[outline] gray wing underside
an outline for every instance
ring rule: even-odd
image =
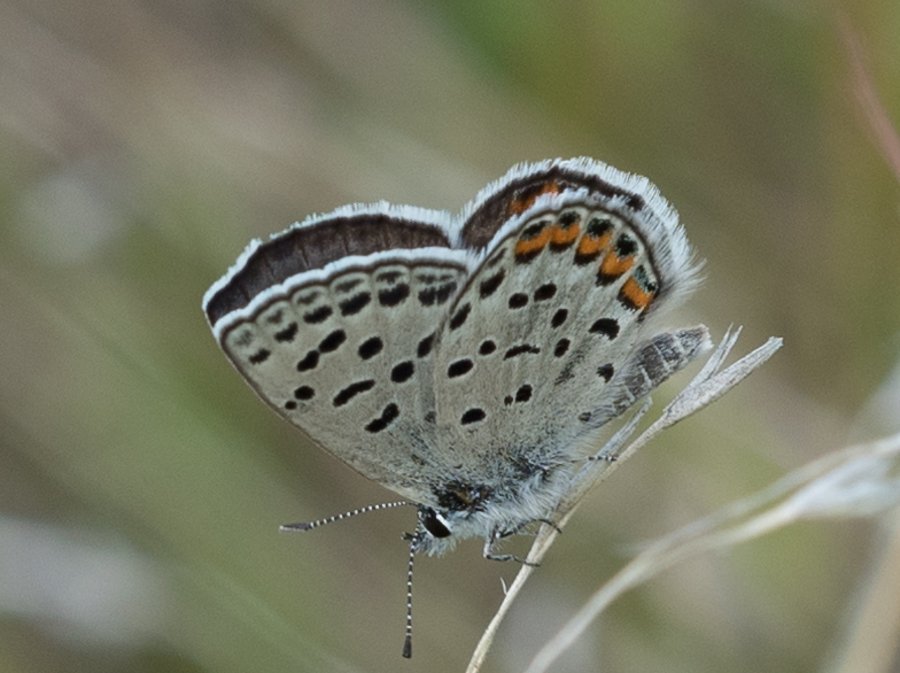
[[[570,458],[581,437],[614,417],[692,359],[706,342],[705,328],[647,338],[643,318],[692,283],[697,274],[676,215],[648,182],[593,162],[577,160],[519,167],[486,190],[466,209],[457,229],[443,213],[383,205],[370,208],[353,206],[311,219],[263,243],[251,246],[228,273],[208,291],[203,305],[215,335],[231,361],[265,401],[312,440],[366,476],[414,500],[431,504],[438,481],[455,479],[468,483],[510,478],[521,468]]]
[[[642,358],[653,356],[644,346],[670,344],[665,335],[643,342],[642,322],[661,280],[639,235],[614,214],[593,208],[569,208],[563,212],[543,213],[529,219],[486,254],[485,261],[458,296],[441,331],[439,350],[434,369],[438,433],[433,460],[462,480],[503,479],[520,470],[527,471],[575,458],[578,439],[617,415],[696,356],[706,331],[677,339],[657,367],[650,364],[651,377]],[[565,220],[578,229],[577,236],[569,235]]]
[[[377,266],[339,269],[326,279],[286,288],[251,320],[244,321],[222,337],[224,351],[256,391],[275,411],[306,433],[315,442],[369,478],[411,498],[417,496],[427,482],[429,452],[435,443],[431,388],[435,333],[466,274],[463,252],[447,250],[435,255],[424,251],[409,259],[392,262],[379,261]]]
[[[606,212],[577,210],[580,235],[565,244],[551,245],[552,235],[525,263],[518,252],[530,224],[542,224],[562,236],[558,211],[529,219],[483,253],[481,265],[469,274],[470,253],[458,250],[423,250],[369,263],[340,265],[329,274],[285,283],[253,316],[222,333],[222,346],[234,364],[268,404],[322,447],[368,477],[414,500],[428,503],[441,480],[472,483],[510,479],[519,470],[570,458],[580,436],[617,415],[696,355],[687,345],[670,348],[657,366],[648,360],[654,350],[669,343],[661,336],[640,345],[642,316],[647,308],[623,300],[623,289],[639,268],[654,276],[638,239],[626,272],[601,279],[600,268],[607,255],[616,255],[616,239],[630,234],[627,224]],[[586,245],[587,223],[599,214],[611,227],[602,247]],[[577,253],[596,248],[595,253],[576,264]],[[641,278],[648,289],[656,281]]]

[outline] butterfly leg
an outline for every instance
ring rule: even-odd
[[[541,523],[552,527],[558,534],[562,534],[562,529],[552,520],[545,518],[538,518],[520,524],[511,529],[501,531],[498,535],[498,539],[521,534],[525,535],[536,536],[539,530],[533,532],[527,531],[523,533],[523,530],[534,523]]]
[[[516,555],[510,554],[501,554],[495,553],[494,548],[498,541],[514,533],[495,530],[490,537],[486,538],[483,550],[483,555],[485,559],[497,561],[514,561],[526,565],[538,568],[539,564],[530,562]]]

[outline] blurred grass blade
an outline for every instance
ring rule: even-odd
[[[703,552],[732,546],[806,519],[828,519],[877,516],[900,505],[900,433],[879,441],[853,447],[829,454],[791,473],[758,494],[736,502],[717,512],[653,543],[602,586],[578,612],[536,655],[525,673],[544,673],[614,600],[631,588],[648,580],[678,562]]]
[[[782,340],[774,337],[724,370],[720,370],[726,358],[733,348],[741,330],[737,328],[729,329],[693,380],[663,410],[659,417],[619,454],[618,448],[636,428],[639,420],[646,412],[650,404],[648,397],[631,417],[597,454],[601,456],[611,453],[617,456],[615,461],[600,460],[587,462],[564,501],[558,507],[558,528],[544,525],[535,539],[527,558],[530,563],[540,563],[561,529],[572,515],[588,491],[610,475],[641,447],[662,431],[718,399],[765,362],[782,346]],[[478,673],[500,625],[533,570],[534,566],[523,565],[506,594],[503,601],[480,639],[467,668],[467,673]]]

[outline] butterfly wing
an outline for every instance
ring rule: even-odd
[[[456,299],[441,330],[434,371],[438,433],[435,458],[455,481],[467,484],[507,484],[513,492],[524,478],[576,457],[578,439],[625,408],[695,356],[705,343],[705,330],[673,346],[663,368],[657,367],[650,387],[637,381],[643,363],[633,360],[647,318],[672,304],[694,282],[696,266],[676,214],[645,179],[627,175],[595,161],[573,160],[518,168],[484,192],[469,209],[461,229],[462,243],[482,260]]]
[[[430,391],[434,333],[468,273],[466,253],[451,248],[447,214],[385,205],[372,208],[349,208],[302,223],[264,243],[253,243],[230,272],[208,291],[203,305],[218,342],[239,372],[271,407],[321,446],[366,476],[413,499],[424,488],[423,456],[434,443],[434,424],[427,421],[434,401],[421,391]]]
[[[482,192],[456,220],[444,213],[382,204],[370,207],[351,206],[305,221],[263,243],[252,243],[232,269],[207,292],[203,306],[217,340],[239,372],[271,407],[321,446],[366,476],[417,502],[444,508],[447,494],[457,498],[453,484],[503,484],[514,490],[522,479],[577,455],[576,442],[689,361],[705,342],[705,331],[693,331],[683,338],[649,338],[644,334],[647,317],[671,305],[695,282],[697,269],[676,214],[646,179],[626,174],[593,160],[577,159],[520,166]]]

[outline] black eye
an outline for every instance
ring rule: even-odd
[[[451,532],[440,515],[436,511],[431,508],[422,508],[419,513],[422,524],[426,531],[436,538],[442,538],[450,536]]]

